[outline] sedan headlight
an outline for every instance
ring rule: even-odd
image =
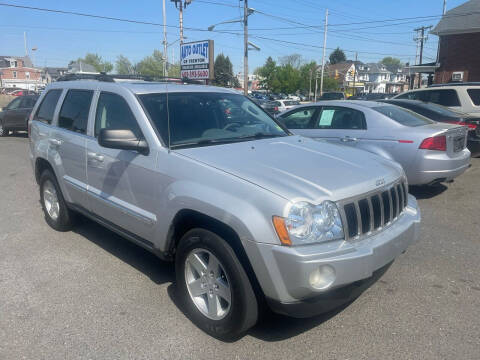
[[[325,201],[318,205],[314,205],[307,202],[298,202],[291,205],[287,216],[284,220],[285,229],[288,233],[290,240],[290,245],[295,245],[329,241],[332,240],[343,239],[344,237],[342,221],[336,204],[330,201]],[[281,243],[285,243],[280,235]],[[275,227],[277,227],[274,218]]]

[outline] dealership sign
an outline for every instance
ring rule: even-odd
[[[214,63],[213,59],[214,51],[213,40],[206,40],[197,42],[185,43],[180,46],[181,70],[181,77],[189,79],[213,79],[214,75],[213,67]]]

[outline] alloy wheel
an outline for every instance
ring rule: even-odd
[[[189,295],[197,308],[201,313],[210,319],[215,320],[222,320],[229,312],[231,307],[232,297],[232,293],[228,276],[224,269],[224,267],[217,257],[209,251],[205,249],[194,249],[187,257],[185,261],[185,279]]]
[[[53,184],[49,179],[44,183],[43,190],[43,199],[45,208],[48,214],[52,220],[56,221],[60,214],[60,205],[57,193]]]

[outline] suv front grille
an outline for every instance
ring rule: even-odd
[[[408,198],[408,191],[406,182],[403,179],[383,188],[383,189],[352,199],[340,202],[342,220],[344,224],[346,240],[359,238],[363,235],[378,231],[389,225],[399,217],[407,206]]]

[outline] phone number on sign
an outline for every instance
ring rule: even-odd
[[[198,70],[185,70],[181,71],[181,77],[183,78],[196,79],[208,79],[209,77],[209,70],[207,69],[202,69]]]

